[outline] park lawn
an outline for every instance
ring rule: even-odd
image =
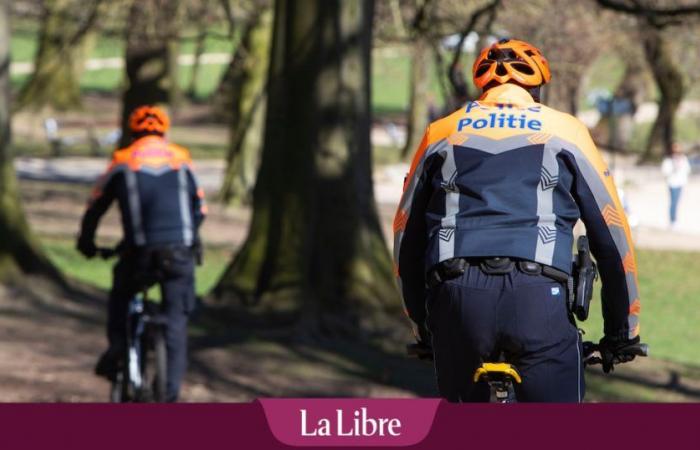
[[[641,250],[638,254],[639,278],[642,304],[641,325],[641,336],[650,346],[651,355],[655,358],[700,367],[700,329],[697,325],[698,315],[697,311],[700,292],[700,278],[694,273],[700,253],[685,252]],[[68,276],[103,289],[108,289],[111,283],[111,271],[112,261],[86,260],[74,250],[74,243],[66,239],[47,237],[42,242],[51,260]],[[229,261],[232,252],[230,248],[212,247],[206,250],[204,265],[197,269],[197,295],[206,295],[215,284]],[[597,295],[591,308],[591,318],[580,326],[586,331],[585,339],[597,341],[602,335],[602,322],[599,297]]]
[[[90,285],[106,290],[111,287],[112,277],[112,267],[115,261],[111,260],[106,261],[98,258],[88,260],[76,251],[74,242],[68,239],[53,237],[43,237],[41,241],[43,246],[52,262],[67,276]],[[196,291],[198,296],[205,296],[215,285],[229,261],[231,254],[230,249],[219,247],[206,247],[203,265],[196,268]],[[152,289],[148,296],[152,298],[159,298],[160,294],[157,289]]]
[[[690,252],[639,250],[637,254],[638,275],[642,308],[640,318],[640,333],[642,340],[650,345],[650,355],[656,358],[700,367],[700,329],[697,323],[700,304],[700,279],[697,275],[698,260],[700,253]],[[596,341],[602,337],[602,320],[600,299],[597,293],[591,306],[591,318],[580,326],[587,332],[583,339]],[[599,280],[595,286],[600,286]]]

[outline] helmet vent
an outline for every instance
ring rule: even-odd
[[[508,72],[506,68],[502,63],[498,63],[496,70],[496,75],[500,76],[504,76],[508,74]]]
[[[528,64],[519,62],[515,62],[511,64],[511,67],[520,72],[529,75],[534,75],[535,71]]]
[[[483,62],[478,68],[475,74],[476,77],[479,77],[483,75],[488,71],[491,66],[491,64],[494,62],[486,60],[484,64]]]

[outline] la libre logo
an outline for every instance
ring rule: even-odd
[[[367,407],[363,407],[358,410],[354,410],[349,416],[341,409],[337,409],[332,417],[310,418],[306,409],[300,409],[301,436],[308,437],[316,436],[321,437],[336,436],[359,437],[385,436],[392,437],[397,437],[401,435],[402,429],[402,424],[399,418],[395,418],[369,417]]]

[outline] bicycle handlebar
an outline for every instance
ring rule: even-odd
[[[421,342],[407,344],[406,348],[408,356],[417,358],[423,360],[433,360],[433,350],[431,346]],[[585,365],[591,365],[602,364],[602,358],[594,355],[600,352],[600,346],[592,342],[583,342],[583,361]],[[644,343],[638,343],[629,346],[624,349],[625,354],[643,357],[648,356],[648,345]],[[613,363],[620,363],[621,361],[617,360]]]

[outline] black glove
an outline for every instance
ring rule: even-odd
[[[618,337],[604,336],[599,343],[599,350],[602,361],[603,371],[606,373],[613,371],[615,364],[630,362],[635,358],[636,353],[632,352],[631,347],[640,342],[639,335],[632,339],[626,339]]]
[[[78,239],[76,247],[78,251],[86,257],[90,258],[94,257],[97,253],[97,248],[94,243],[92,239],[86,239],[81,236]]]

